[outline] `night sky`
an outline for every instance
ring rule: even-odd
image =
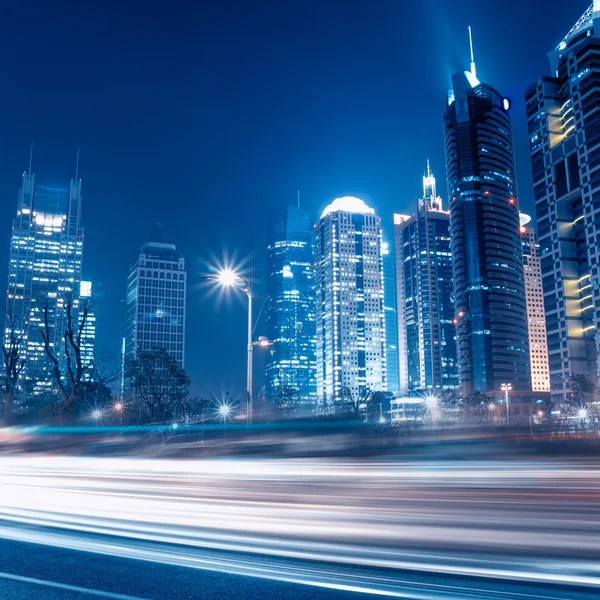
[[[511,99],[522,210],[533,210],[523,93],[541,74],[550,74],[546,52],[557,44],[588,6],[591,1],[518,0],[490,3],[479,0],[368,0],[276,0],[192,2],[139,2],[130,0],[86,2],[13,0],[4,4],[0,28],[0,279],[5,281],[10,231],[22,172],[28,167],[30,142],[34,140],[33,170],[37,183],[65,184],[74,176],[77,147],[81,147],[80,175],[83,179],[84,275],[103,288],[97,346],[118,356],[120,311],[129,266],[158,221],[186,258],[189,273],[186,366],[197,393],[241,392],[245,382],[245,308],[241,298],[219,303],[201,284],[201,275],[216,256],[247,255],[249,232],[254,234],[257,292],[264,292],[267,218],[271,209],[296,202],[296,189],[314,221],[333,197],[359,195],[383,217],[385,230],[391,234],[392,212],[411,212],[421,189],[421,175],[429,156],[442,195],[446,197],[442,120],[451,73],[469,67],[467,25],[473,27],[478,76]]]

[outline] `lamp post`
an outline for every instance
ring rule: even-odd
[[[505,392],[506,412],[507,427],[509,427],[509,393],[512,389],[512,384],[508,383],[503,383],[501,386],[501,390]]]
[[[246,386],[247,398],[247,425],[250,426],[252,422],[253,400],[253,352],[254,346],[266,347],[273,344],[267,338],[262,336],[257,339],[259,340],[253,343],[253,322],[252,301],[254,297],[252,289],[251,279],[247,279],[235,270],[226,268],[221,270],[214,274],[207,275],[203,278],[214,280],[220,285],[227,288],[236,288],[242,290],[246,295],[248,300],[247,341],[247,382]]]

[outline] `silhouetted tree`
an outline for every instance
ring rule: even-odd
[[[282,385],[278,387],[275,399],[275,404],[277,412],[279,415],[286,419],[290,418],[298,409],[300,404],[300,397],[297,389],[288,385]]]
[[[164,348],[140,353],[137,359],[129,361],[126,366],[127,377],[130,383],[132,397],[132,401],[137,411],[138,417],[142,422],[165,422],[183,414],[186,401],[189,393],[190,379],[184,369],[178,365],[177,361]]]
[[[11,317],[6,317],[6,327],[1,342],[3,372],[2,373],[2,390],[4,403],[3,414],[3,421],[7,424],[10,420],[14,397],[17,390],[20,378],[26,364],[23,345],[26,328],[22,325],[17,327]]]
[[[597,386],[587,373],[578,373],[570,376],[566,385],[568,391],[566,395],[566,403],[570,409],[574,411],[584,409],[589,410],[598,400],[598,390]]]
[[[62,339],[60,343],[54,344],[55,335],[54,326],[50,322],[50,307],[47,299],[42,302],[43,325],[41,331],[45,353],[50,362],[52,378],[60,396],[60,418],[64,420],[74,404],[78,401],[81,387],[84,381],[86,373],[90,371],[93,366],[84,364],[82,356],[82,339],[84,330],[88,320],[91,298],[83,298],[77,299],[71,294],[63,297],[62,308],[57,310],[64,310],[64,318],[57,321],[64,324],[64,330],[60,332]]]

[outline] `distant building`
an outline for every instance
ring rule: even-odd
[[[600,343],[600,114],[600,80],[598,76],[598,64],[600,60],[600,5],[596,0],[581,17],[555,49],[549,53],[552,77],[544,76],[526,91],[526,105],[542,272],[552,400],[556,403],[564,402],[568,378],[574,374],[585,373],[598,382]]]
[[[395,262],[395,258],[393,250],[386,241],[382,243],[382,253],[384,284],[384,304],[385,326],[386,354],[386,383],[387,391],[392,392],[396,394],[400,392],[399,369],[398,340],[398,328],[396,294]]]
[[[435,178],[431,172],[428,164],[427,171],[423,179],[423,198],[417,202],[417,212],[413,216],[394,214],[396,249],[396,269],[398,316],[398,333],[400,353],[400,391],[404,393],[420,390],[452,389],[458,386],[457,362],[455,336],[455,315],[449,217],[449,213],[443,210],[442,199],[437,195]]]
[[[346,389],[357,399],[367,391],[386,391],[386,346],[382,257],[381,253],[382,237],[380,218],[362,200],[352,197],[343,197],[335,200],[326,208],[316,226],[316,290],[317,324],[317,393],[319,400],[337,401]]]
[[[527,226],[532,218],[522,212],[520,216],[521,227],[527,309],[532,388],[532,392],[550,392],[550,384],[547,341],[542,280],[541,262],[539,251],[539,244],[536,239],[535,233],[532,227]]]
[[[131,267],[127,283],[126,312],[125,359],[130,360],[137,358],[141,352],[159,349],[165,349],[183,368],[185,360],[186,274],[184,258],[177,250],[175,245],[167,242],[160,225],[157,225],[151,240],[142,246],[137,260]]]
[[[316,345],[315,288],[313,248],[313,232],[307,212],[298,207],[288,206],[273,213],[270,220],[268,254],[266,335],[273,344],[270,348],[266,366],[266,396],[271,401],[276,399],[279,388],[286,387],[296,390],[302,402],[313,406],[316,402]]]
[[[83,244],[83,229],[81,225],[81,181],[72,180],[67,188],[35,184],[35,175],[24,173],[11,235],[6,307],[5,338],[11,331],[24,332],[23,348],[26,365],[21,381],[30,381],[36,394],[50,392],[55,388],[51,375],[51,366],[45,352],[42,334],[44,327],[44,308],[47,304],[51,350],[60,358],[63,345],[63,337],[67,326],[65,304],[72,301],[74,311],[73,318],[77,318],[78,298],[81,276]]]
[[[470,70],[454,74],[444,121],[445,145],[449,200],[457,328],[458,377],[462,395],[466,396],[478,391],[484,393],[500,390],[503,383],[510,383],[514,391],[531,391],[531,383],[525,287],[520,232],[519,211],[511,125],[509,114],[510,102],[496,90],[477,80],[473,61]]]

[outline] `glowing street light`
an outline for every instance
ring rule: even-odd
[[[228,418],[232,411],[231,405],[225,403],[219,406],[219,413],[220,417],[224,420]]]
[[[99,409],[94,409],[91,414],[91,418],[95,421],[97,422],[101,419],[103,414],[101,410]]]
[[[118,400],[112,405],[112,410],[118,414],[120,419],[120,423],[122,426],[123,420],[123,414],[125,407],[124,403],[122,401]]]
[[[248,301],[247,345],[247,383],[246,387],[247,399],[247,423],[249,426],[252,422],[253,398],[253,352],[254,346],[265,347],[272,345],[268,338],[262,336],[258,338],[257,342],[253,342],[253,332],[252,301],[254,296],[252,288],[251,277],[247,279],[236,270],[231,268],[224,268],[213,274],[205,275],[203,278],[215,281],[221,286],[227,288],[237,288],[243,290],[247,297]]]
[[[578,417],[582,419],[586,419],[588,415],[588,411],[585,409],[583,408],[578,411]]]

